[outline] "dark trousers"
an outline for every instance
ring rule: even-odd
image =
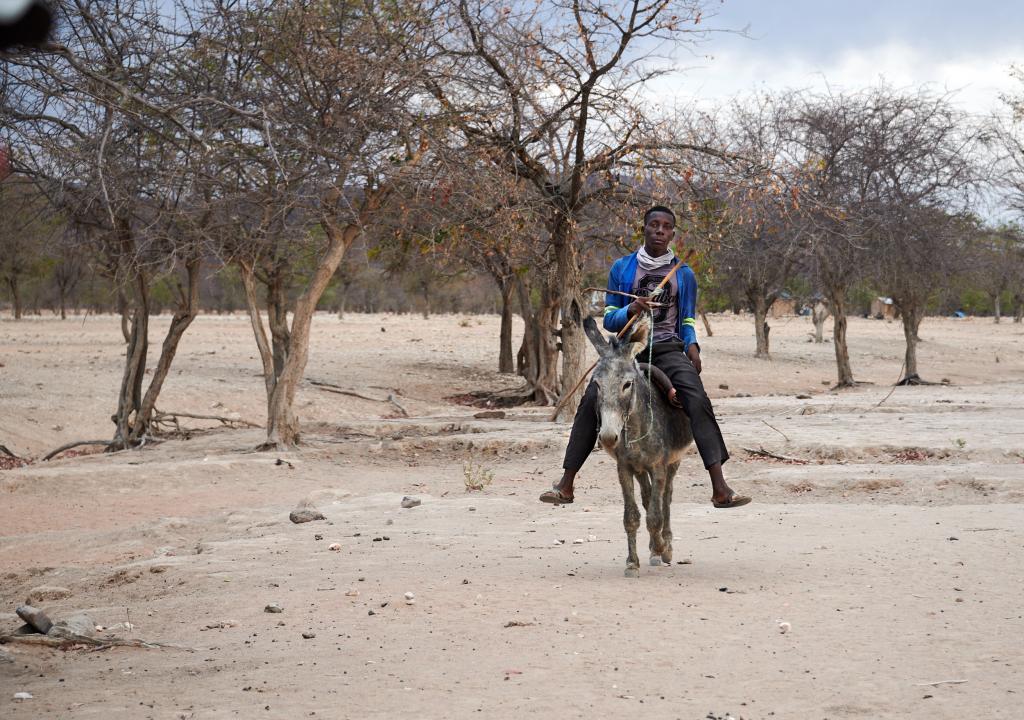
[[[638,362],[649,362],[663,371],[669,377],[686,414],[690,421],[692,434],[705,468],[728,461],[729,455],[710,401],[705,391],[699,375],[684,351],[682,341],[669,341],[656,344],[636,357]],[[563,469],[578,472],[595,446],[600,426],[597,385],[592,380],[588,385],[575,416],[563,463]]]

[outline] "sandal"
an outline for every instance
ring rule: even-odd
[[[572,495],[565,495],[555,487],[551,490],[546,491],[540,495],[539,499],[541,502],[558,505],[561,504],[571,504],[575,501]]]
[[[733,493],[729,498],[729,499],[723,502],[713,501],[713,505],[715,508],[724,509],[738,507],[748,504],[753,500],[749,497]]]

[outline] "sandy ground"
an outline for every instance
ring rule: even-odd
[[[706,476],[692,453],[677,476],[673,517],[676,563],[625,579],[620,495],[611,459],[596,453],[581,474],[574,506],[542,506],[535,497],[558,476],[568,425],[547,423],[547,410],[517,407],[503,419],[480,419],[446,397],[475,390],[515,386],[515,378],[495,373],[497,317],[323,316],[316,321],[307,378],[352,390],[370,399],[331,393],[307,382],[297,398],[308,442],[291,454],[254,454],[261,431],[214,429],[124,454],[79,456],[0,472],[0,635],[20,625],[13,611],[35,586],[63,586],[71,596],[41,603],[55,619],[83,609],[105,627],[131,620],[118,634],[182,646],[165,649],[52,650],[17,644],[0,645],[0,718],[325,718],[608,717],[637,713],[651,718],[1024,718],[1024,326],[980,320],[929,320],[922,326],[921,374],[951,385],[890,390],[902,359],[902,329],[892,322],[851,319],[850,340],[857,390],[831,394],[833,346],[809,343],[807,318],[774,320],[772,362],[754,360],[751,318],[712,316],[714,337],[703,337],[704,377],[734,457],[725,468],[734,487],[756,497],[749,507],[727,511],[711,509]],[[0,320],[0,445],[33,457],[71,440],[109,437],[123,350],[115,318]],[[162,410],[263,420],[264,396],[251,334],[245,317],[201,317],[185,337],[160,404]],[[317,504],[328,520],[294,525],[287,513],[305,499]],[[466,466],[473,477],[494,477],[485,490],[466,491]],[[743,450],[762,448],[807,464],[762,459]],[[394,420],[391,393],[412,417]],[[422,499],[419,508],[399,508],[404,494]],[[274,601],[284,613],[263,612]]]

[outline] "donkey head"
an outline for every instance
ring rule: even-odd
[[[621,339],[613,337],[610,342],[603,337],[592,317],[584,320],[584,330],[599,354],[599,360],[592,379],[598,384],[598,402],[601,429],[599,435],[599,441],[606,451],[613,452],[622,434],[624,426],[630,414],[638,406],[639,394],[635,391],[643,379],[633,359],[646,346],[651,327],[650,317],[646,316],[636,323],[631,335]]]

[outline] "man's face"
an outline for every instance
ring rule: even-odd
[[[675,223],[672,215],[664,212],[653,212],[648,215],[644,229],[644,243],[648,254],[655,257],[663,255],[668,251],[668,246],[674,237]]]

